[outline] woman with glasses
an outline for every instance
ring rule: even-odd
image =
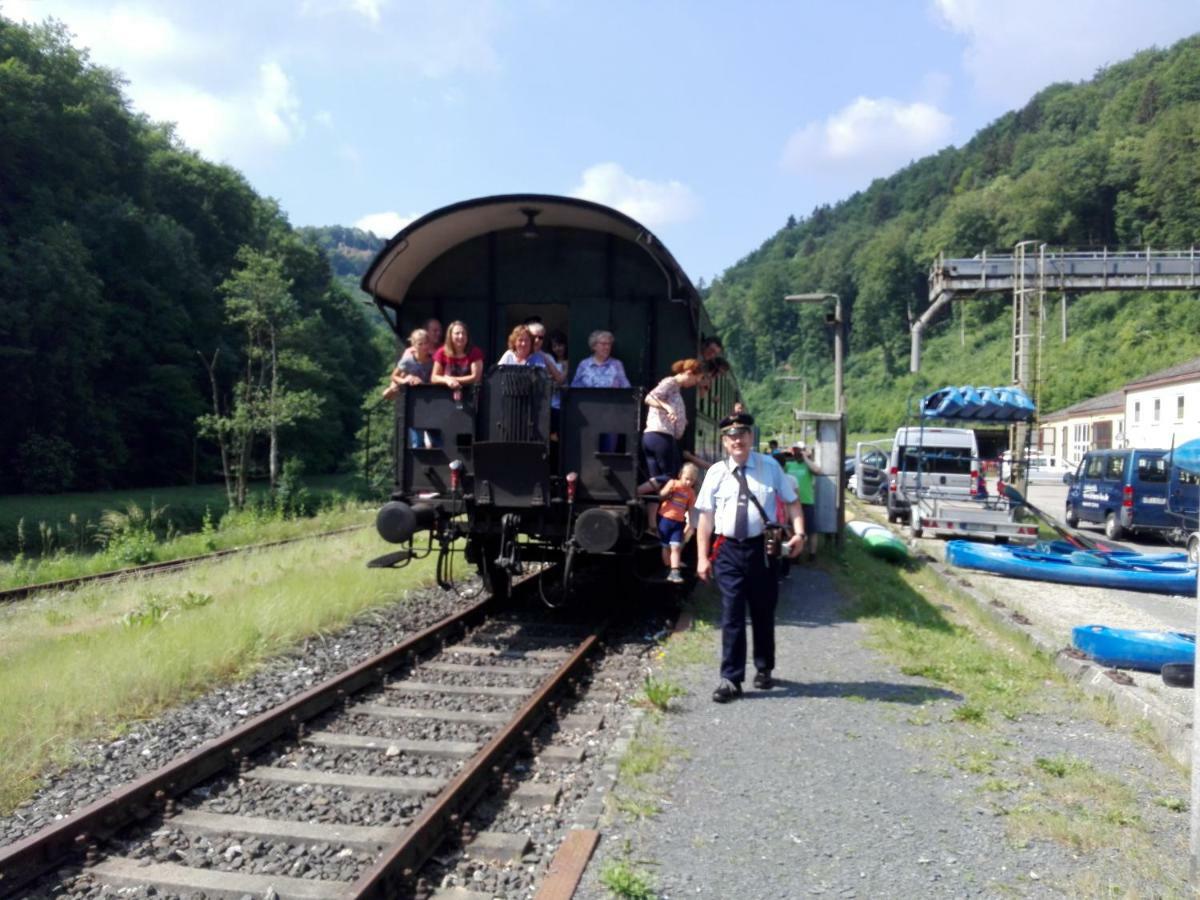
[[[593,354],[579,363],[571,384],[573,388],[627,388],[631,386],[621,361],[611,355],[614,344],[614,337],[611,331],[597,330],[589,334],[588,345]]]

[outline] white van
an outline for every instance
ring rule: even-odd
[[[933,497],[946,500],[976,499],[980,481],[978,466],[978,448],[975,431],[971,429],[911,426],[898,429],[894,439],[889,462],[887,509],[890,522],[908,522],[913,499],[920,497]]]

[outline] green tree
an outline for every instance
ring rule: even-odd
[[[251,466],[255,437],[265,435],[268,441],[268,471],[271,488],[275,488],[279,470],[280,429],[320,415],[321,397],[309,390],[291,390],[286,383],[286,372],[312,369],[312,360],[295,350],[288,344],[300,325],[299,309],[291,292],[292,282],[285,276],[280,260],[245,246],[237,251],[238,268],[218,287],[224,296],[227,321],[243,330],[243,372],[233,390],[231,410],[223,416],[216,399],[218,392],[214,386],[214,411],[200,418],[201,427],[222,444],[222,458],[231,459],[236,485],[226,484],[232,504],[239,508],[245,504],[248,474]],[[209,376],[215,381],[215,353]]]

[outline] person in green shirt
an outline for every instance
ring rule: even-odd
[[[805,529],[808,539],[807,549],[809,561],[815,557],[818,538],[814,523],[815,517],[815,504],[814,475],[822,474],[822,470],[814,460],[812,451],[804,441],[796,441],[792,447],[791,458],[784,467],[785,473],[794,477],[796,481],[798,498],[802,506]]]

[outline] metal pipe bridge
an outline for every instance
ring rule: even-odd
[[[1177,290],[1200,290],[1200,256],[1194,247],[1184,250],[1151,250],[1124,252],[1097,251],[1093,252],[1064,251],[1047,252],[1043,244],[1036,253],[1025,252],[1026,242],[1012,254],[989,255],[985,252],[971,259],[955,259],[939,254],[929,274],[929,307],[912,326],[910,370],[917,373],[920,366],[921,334],[937,313],[955,299],[991,292],[1055,291],[1062,292]]]

